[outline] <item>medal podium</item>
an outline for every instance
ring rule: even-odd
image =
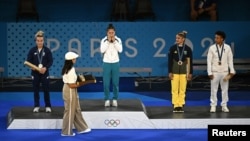
[[[118,100],[118,107],[104,107],[104,100],[100,99],[84,99],[79,101],[82,109],[82,114],[89,127],[93,129],[207,129],[208,125],[224,124],[229,125],[235,124],[240,125],[245,125],[250,124],[249,106],[233,106],[229,107],[230,111],[229,113],[225,113],[220,111],[222,110],[218,106],[216,113],[209,113],[210,106],[187,106],[184,113],[173,113],[172,110],[173,110],[171,106],[151,106],[145,107],[141,100],[137,99],[122,99]],[[7,115],[7,129],[62,129],[62,122],[64,107],[52,107],[52,113],[46,113],[44,108],[38,113],[33,113],[33,107],[13,107]]]

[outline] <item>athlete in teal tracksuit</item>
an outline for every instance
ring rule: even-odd
[[[101,45],[100,50],[103,55],[103,80],[104,92],[105,96],[104,97],[105,103],[105,107],[110,106],[110,82],[112,79],[113,91],[112,106],[113,106],[117,107],[118,105],[117,101],[118,97],[119,89],[119,72],[120,66],[119,61],[120,61],[119,57],[119,53],[121,53],[123,49],[121,39],[115,35],[115,29],[113,25],[111,24],[110,23],[107,29],[107,36],[102,39],[101,41]]]

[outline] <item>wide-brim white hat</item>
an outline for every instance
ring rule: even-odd
[[[79,55],[73,52],[67,52],[65,55],[65,60],[71,60],[79,57]]]

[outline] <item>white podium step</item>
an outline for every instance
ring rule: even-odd
[[[126,111],[122,112],[113,112],[115,111],[109,112],[96,112],[92,111],[94,112],[83,112],[83,115],[86,121],[89,125],[91,128],[98,129],[152,129],[156,128],[154,126],[144,112],[132,112]]]

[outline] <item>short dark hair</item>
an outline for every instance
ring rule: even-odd
[[[225,32],[221,31],[216,31],[215,34],[219,36],[221,36],[225,41],[226,36]]]

